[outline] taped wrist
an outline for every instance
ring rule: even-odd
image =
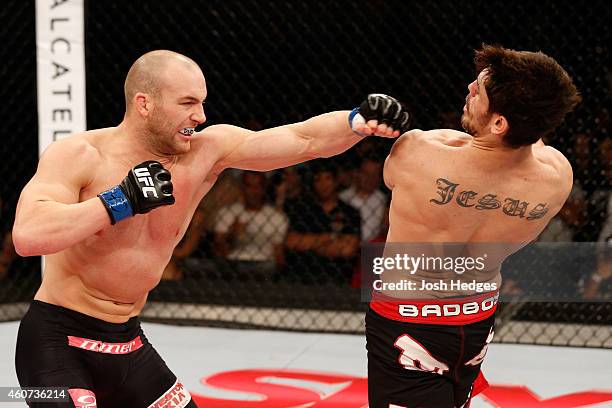
[[[98,194],[98,196],[104,205],[111,220],[111,224],[113,225],[117,222],[129,217],[133,216],[133,210],[131,205],[122,188],[118,185],[108,190]]]
[[[360,108],[358,107],[352,110],[349,114],[348,119],[350,128],[352,129],[354,133],[362,137],[366,137],[367,135],[362,133],[355,130],[353,125],[359,123],[357,124],[361,124],[365,123],[365,119],[360,113]]]

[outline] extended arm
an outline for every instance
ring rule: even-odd
[[[226,125],[222,125],[210,127],[206,131],[218,133],[223,139],[224,150],[228,153],[217,163],[220,170],[227,168],[238,168],[252,170],[265,171],[288,166],[320,157],[329,157],[340,153],[348,149],[362,139],[350,129],[348,119],[348,111],[329,113],[317,116],[301,123],[287,125],[255,132],[237,127]]]
[[[395,99],[379,94],[369,96],[360,107],[356,115],[349,116],[350,111],[340,111],[323,114],[299,123],[287,125],[255,132],[232,126],[225,125],[213,126],[205,130],[220,143],[222,153],[216,165],[217,172],[229,167],[252,170],[265,171],[295,164],[320,157],[329,157],[344,152],[363,138],[355,132],[359,132],[364,136],[374,134],[385,137],[398,137],[401,131],[407,130],[409,116]]]

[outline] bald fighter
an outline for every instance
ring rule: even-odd
[[[118,126],[84,132],[53,143],[42,155],[36,173],[20,194],[13,232],[15,247],[21,256],[47,255],[42,283],[20,325],[16,353],[16,367],[20,385],[31,387],[58,386],[69,388],[70,403],[43,406],[162,407],[195,407],[191,396],[153,348],[142,331],[138,317],[150,290],[157,285],[174,248],[181,239],[199,202],[225,168],[265,171],[343,152],[363,138],[353,131],[394,138],[407,129],[408,116],[393,98],[374,94],[350,115],[354,128],[349,127],[349,112],[341,111],[324,114],[303,122],[256,132],[228,125],[212,126],[197,134],[193,129],[206,121],[203,105],[207,92],[204,74],[193,60],[171,51],[153,51],[139,58],[131,67],[125,81],[126,116]]]
[[[488,262],[479,277],[490,289],[481,293],[470,287],[448,286],[418,292],[418,288],[435,281],[435,274],[427,267],[408,275],[392,269],[383,280],[387,283],[398,283],[400,278],[415,282],[414,291],[395,286],[374,293],[366,319],[370,408],[465,408],[484,384],[479,369],[493,335],[494,313],[498,294],[494,288],[501,282],[500,265],[504,258],[536,238],[562,206],[569,194],[573,183],[572,170],[568,161],[560,152],[542,143],[542,138],[551,135],[580,100],[577,90],[569,76],[556,61],[540,52],[517,51],[486,45],[475,53],[476,80],[469,84],[461,121],[466,133],[445,129],[426,131],[412,130],[402,135],[395,143],[384,165],[384,181],[392,191],[389,229],[385,252],[396,253],[414,243],[464,243],[460,247],[476,247],[480,244],[495,243],[496,258]],[[457,244],[449,244],[445,250],[451,253]],[[455,281],[464,279],[464,275],[454,274]]]

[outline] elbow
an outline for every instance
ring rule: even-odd
[[[21,229],[22,228],[14,227],[12,234],[13,245],[17,254],[22,257],[37,256],[44,255],[42,245],[31,235]]]
[[[12,235],[13,245],[17,254],[22,257],[33,256],[33,246],[29,244],[29,241],[25,235],[18,229],[14,227]]]

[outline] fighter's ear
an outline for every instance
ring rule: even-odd
[[[133,102],[137,112],[143,117],[147,117],[151,111],[153,100],[150,94],[146,93],[138,92],[134,95]]]
[[[490,127],[491,133],[499,135],[505,134],[509,129],[509,124],[504,115],[494,114],[491,121]]]

